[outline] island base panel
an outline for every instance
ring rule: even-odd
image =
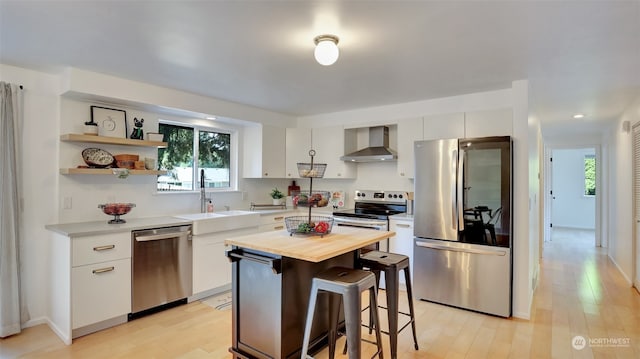
[[[248,249],[234,248],[233,253],[232,278],[233,321],[232,346],[230,350],[236,358],[299,358],[301,350],[310,291],[313,277],[320,272],[334,266],[354,267],[356,252],[351,252],[316,263],[287,257],[283,257]],[[327,343],[326,335],[329,327],[328,308],[328,295],[320,295],[318,299],[314,320],[314,327],[311,334],[312,341],[311,352],[319,350]]]

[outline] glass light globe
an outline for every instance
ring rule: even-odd
[[[337,60],[339,56],[339,50],[335,42],[330,39],[323,40],[319,41],[315,48],[314,55],[317,62],[322,65],[327,66],[334,64]]]

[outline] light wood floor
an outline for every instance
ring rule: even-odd
[[[416,302],[419,351],[413,350],[411,335],[408,328],[399,335],[399,358],[640,358],[640,295],[626,284],[614,265],[607,257],[603,249],[593,247],[593,232],[562,231],[554,229],[553,240],[545,245],[539,284],[534,299],[531,320],[503,319],[425,302]],[[72,345],[66,346],[44,325],[28,328],[22,334],[0,341],[0,358],[232,358],[227,350],[231,341],[231,312],[216,310],[200,302],[195,302],[74,340]],[[585,349],[577,350],[571,346],[574,336],[582,336],[587,340]],[[615,348],[609,340],[618,340],[627,345]],[[373,351],[373,346],[363,342],[363,349]],[[321,359],[327,358],[326,350],[315,357]],[[388,359],[388,341],[384,341],[385,355]],[[589,344],[589,339],[599,341],[601,345]]]

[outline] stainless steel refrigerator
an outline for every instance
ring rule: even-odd
[[[416,298],[504,317],[511,317],[512,299],[512,144],[510,136],[465,139],[450,139],[415,142],[414,217],[414,294]]]

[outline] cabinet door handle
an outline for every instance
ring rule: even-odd
[[[274,221],[280,221],[284,219],[284,217],[280,216],[282,217],[276,217],[275,216]]]
[[[274,227],[274,230],[279,230],[284,229],[284,226],[278,226]]]
[[[111,266],[112,267],[108,267],[92,270],[93,274],[99,274],[114,271],[115,267]]]
[[[410,228],[411,226],[407,224],[405,224],[397,223],[396,226],[399,227],[406,228]]]
[[[106,246],[102,246],[94,247],[93,250],[96,251],[103,251],[113,249],[115,248],[115,245],[104,245]]]

